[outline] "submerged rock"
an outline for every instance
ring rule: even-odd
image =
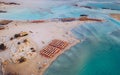
[[[19,3],[11,2],[0,2],[0,4],[9,5],[21,5]]]
[[[92,7],[88,6],[81,6],[79,7],[89,8],[87,9],[92,9]]]
[[[66,22],[75,21],[77,19],[73,18],[62,18],[61,20],[62,22]]]
[[[11,2],[7,4],[11,5],[21,5],[19,3]]]
[[[82,16],[86,16],[87,17],[89,15],[83,14],[79,15]]]
[[[6,13],[7,11],[0,10],[0,13]]]

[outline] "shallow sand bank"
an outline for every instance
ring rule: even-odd
[[[120,21],[120,14],[111,14],[109,15],[116,19]]]

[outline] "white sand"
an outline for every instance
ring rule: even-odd
[[[44,72],[56,58],[60,55],[65,51],[79,42],[81,42],[80,41],[76,39],[73,35],[70,30],[75,27],[85,22],[78,21],[66,22],[55,22],[37,23],[23,22],[17,21],[15,21],[7,25],[5,30],[0,30],[0,43],[2,43],[4,42],[6,46],[7,44],[7,50],[0,52],[0,58],[2,58],[2,61],[7,60],[9,60],[9,63],[6,65],[4,65],[5,71],[5,73],[10,72],[15,73],[15,72],[20,74],[21,75],[43,75]],[[60,52],[54,57],[50,59],[43,57],[39,54],[40,50],[42,50],[46,45],[54,39],[58,39],[66,41],[69,43],[69,46],[64,50]],[[11,57],[12,58],[15,56],[20,57],[21,52],[19,52],[17,42],[20,41],[20,42],[24,40],[23,39],[29,38],[31,38],[30,39],[32,43],[31,45],[30,43],[30,47],[34,47],[36,51],[33,56],[33,57],[30,56],[31,59],[27,58],[27,61],[25,62],[20,64],[16,64],[11,61]],[[29,0],[24,1],[26,0],[0,0],[3,1],[7,1],[12,2],[10,1],[15,1],[23,3],[25,3],[21,5],[25,7],[36,8],[46,8],[50,7],[54,5],[55,6],[59,4],[68,4],[66,3],[70,1],[69,0],[67,1],[60,1],[62,2],[57,1],[41,0],[39,0],[39,2],[36,0],[35,2],[37,3],[33,3],[33,1],[34,0],[29,1]],[[19,33],[22,31],[30,33],[29,34],[28,36],[13,40],[14,41],[10,41],[10,37],[14,36],[14,34]],[[1,10],[8,10],[6,11],[16,8],[22,8],[24,7],[14,5],[8,6],[10,5],[0,5]],[[29,52],[29,49],[25,49],[25,51],[23,51],[22,54],[25,54],[24,56],[26,57],[26,54],[28,52]],[[31,30],[32,32],[32,33],[30,32]],[[18,52],[18,53],[16,52],[17,50]],[[14,55],[14,56],[11,55],[15,54]],[[72,0],[71,1],[75,1],[73,0]],[[43,43],[44,41],[44,45]]]
[[[5,30],[1,30],[0,33],[0,38],[1,36],[0,41],[1,39],[3,43],[4,41],[6,45],[7,43],[8,49],[8,50],[1,52],[0,53],[0,57],[4,59],[4,60],[12,58],[11,54],[12,50],[15,50],[11,48],[13,48],[17,49],[16,47],[18,46],[13,47],[9,47],[12,45],[10,44],[17,43],[19,41],[20,41],[25,38],[30,38],[32,41],[34,45],[30,47],[36,47],[34,48],[38,51],[36,51],[36,55],[32,58],[27,60],[28,61],[21,64],[16,64],[12,63],[12,62],[8,64],[5,66],[6,72],[14,72],[12,73],[16,72],[20,74],[21,75],[33,75],[31,74],[38,75],[42,75],[44,72],[49,66],[57,57],[58,56],[66,50],[72,46],[79,42],[77,39],[74,38],[70,30],[75,27],[85,22],[76,21],[68,22],[54,22],[38,23],[21,22],[16,21],[15,23],[15,21],[7,25]],[[39,51],[43,49],[46,45],[48,45],[49,42],[53,40],[53,39],[57,39],[64,40],[68,42],[69,42],[69,46],[64,50],[59,53],[54,57],[52,59],[48,59],[39,55]],[[19,33],[22,31],[27,32],[30,34],[27,36],[22,38],[16,39],[15,40],[17,41],[11,41],[9,40],[14,34]],[[34,33],[30,33],[31,30]],[[44,42],[45,42],[45,44],[41,43]],[[40,70],[39,67],[42,67]]]
[[[21,75],[43,75],[44,72],[55,59],[65,51],[69,49],[72,45],[73,46],[79,42],[81,42],[80,41],[76,39],[73,35],[70,30],[75,27],[83,23],[85,23],[80,21],[64,22],[53,22],[37,23],[23,22],[19,21],[15,21],[7,25],[5,30],[0,30],[0,43],[2,43],[4,42],[7,47],[7,50],[0,52],[0,58],[2,58],[2,61],[7,60],[9,60],[9,64],[8,62],[5,66],[4,64],[5,74],[8,72],[17,73],[19,73]],[[39,54],[40,50],[42,50],[46,45],[54,39],[58,39],[66,41],[69,43],[69,46],[64,50],[60,52],[54,57],[50,59],[44,57]],[[19,47],[17,44],[18,42],[22,42],[22,41],[27,38],[29,38],[32,43],[22,52],[20,52]],[[29,34],[28,36],[12,40],[11,42],[10,39],[10,38],[14,36],[14,34],[19,33],[22,31],[30,33]],[[23,3],[22,6],[27,7],[34,8],[45,7],[46,5],[46,4],[39,6],[40,4],[46,2],[46,1],[41,0],[37,5],[31,7],[31,4],[28,4],[33,2],[32,1],[28,3],[27,3],[27,0],[24,5]],[[23,8],[23,7],[15,5],[0,5],[1,10],[7,10],[9,13],[9,10],[16,8]],[[14,60],[20,58],[22,56],[23,56],[27,58],[27,61],[23,63],[19,64],[16,64],[11,61],[11,59]],[[37,52],[31,53],[34,55],[30,56],[27,56],[27,53],[29,53],[29,49],[27,49],[32,47],[34,47],[36,51]],[[62,1],[62,3],[58,2],[52,2],[52,4],[48,5],[47,4],[47,8],[55,4],[56,6],[58,3],[63,4],[67,2]],[[10,2],[13,0],[5,0]],[[48,0],[47,2],[50,3]],[[22,2],[22,0],[19,1]],[[32,4],[34,5],[34,3]],[[44,41],[44,45],[43,43]]]

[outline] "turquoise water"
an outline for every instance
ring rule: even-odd
[[[87,6],[90,6],[96,8],[102,8],[105,9],[103,8],[107,9],[105,8],[115,10],[120,10],[120,4],[115,2],[111,3],[88,3]]]
[[[120,13],[120,6],[117,2],[111,3],[95,3],[87,2],[89,3],[84,3],[89,6],[95,7],[98,9],[90,9],[77,7],[70,5],[52,6],[54,7],[49,8],[49,11],[44,11],[44,12],[27,9],[18,10],[17,12],[13,12],[12,10],[8,11],[9,12],[11,13],[4,14],[0,14],[0,19],[4,19],[23,20],[29,20],[44,19],[61,18],[74,17],[78,17],[82,14],[87,14],[89,17],[94,18],[98,18],[103,19],[106,21],[101,23],[100,22],[88,23],[86,23],[75,28],[71,30],[76,37],[78,39],[82,40],[81,42],[73,47],[69,50],[64,53],[56,59],[46,71],[44,74],[45,75],[120,75],[120,21],[118,21],[109,16],[108,13]],[[110,8],[108,9],[104,10],[100,8]],[[115,9],[113,10],[108,10],[110,9]],[[13,10],[17,10],[18,9],[13,9]]]
[[[81,39],[85,41],[83,41],[70,49],[71,50],[67,51],[63,54],[54,62],[52,64],[45,73],[44,75],[120,75],[120,53],[120,39],[119,41],[120,35],[120,25],[117,25],[113,23],[114,22],[108,20],[107,22],[99,23],[98,22],[94,23],[88,23],[84,24],[81,26],[74,28],[72,31],[78,39]]]
[[[104,18],[103,15],[107,15],[109,13],[120,13],[120,4],[118,3],[97,3],[85,2],[85,5],[84,2],[75,2],[76,5],[77,3],[80,7],[80,5],[91,6],[94,8],[95,7],[99,9],[90,9],[78,7],[73,6],[74,2],[73,4],[65,4],[56,6],[56,5],[50,7],[42,8],[44,9],[40,8],[42,9],[38,8],[26,8],[28,7],[24,8],[20,7],[18,8],[14,8],[10,10],[6,11],[9,13],[0,13],[0,19],[4,19],[17,20],[31,20],[46,19],[62,18],[74,17],[76,18],[80,17],[81,14],[86,14],[90,16],[88,17],[98,18],[102,18],[102,19]],[[98,8],[102,8],[102,7],[106,8],[110,8],[105,10],[103,10]],[[115,10],[110,10],[110,9],[114,9]]]
[[[76,13],[75,16],[78,15],[85,13],[83,14],[87,14],[90,16],[88,17],[101,18],[106,20],[106,21],[102,23],[98,22],[92,23],[86,23],[71,30],[77,38],[78,39],[82,40],[82,42],[73,47],[69,50],[64,53],[60,56],[59,56],[57,60],[55,60],[52,64],[46,71],[44,74],[45,75],[120,75],[120,21],[118,21],[114,19],[107,15],[107,13],[103,13],[104,10],[103,10],[99,12],[94,10],[85,9],[80,8],[82,9],[78,12],[74,12]],[[119,10],[119,7],[118,8]]]

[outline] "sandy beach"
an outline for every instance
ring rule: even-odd
[[[81,18],[68,18],[58,19],[42,20],[24,21],[13,21],[6,25],[4,25],[4,29],[1,29],[0,32],[0,39],[1,43],[4,43],[6,47],[7,47],[5,51],[1,51],[0,54],[0,55],[2,62],[4,71],[2,72],[4,73],[3,75],[13,74],[22,75],[43,75],[46,70],[52,63],[58,57],[67,50],[68,50],[73,46],[80,42],[80,40],[76,39],[76,37],[72,34],[71,30],[76,27],[83,24],[83,23],[95,21],[101,22],[104,20],[98,19],[92,19],[88,17],[83,17]],[[53,39],[57,39],[62,40],[68,42],[68,46],[63,50],[62,50],[52,58],[47,58],[41,55],[40,56],[40,51],[48,45]],[[7,10],[13,8],[18,8],[13,5],[12,4],[9,8],[9,5],[3,5],[3,7],[0,7],[4,10]],[[23,32],[28,34],[28,35],[23,37],[15,38],[15,34],[22,33],[24,33]],[[24,57],[26,61],[22,63],[19,63],[18,60],[22,58],[20,57]],[[28,39],[28,43],[24,43],[24,40]],[[33,49],[34,47],[34,52],[32,49],[31,51],[31,47]]]
[[[89,15],[84,16],[84,13],[83,16],[79,16],[79,18],[69,17],[71,18],[59,18],[43,20],[31,20],[23,21],[11,20],[9,24],[3,25],[1,24],[2,27],[0,29],[0,44],[1,48],[0,55],[0,60],[1,66],[0,70],[2,70],[3,74],[4,75],[44,75],[44,73],[51,64],[62,54],[66,51],[70,49],[71,47],[76,45],[76,44],[81,42],[81,40],[78,40],[71,31],[72,29],[81,25],[87,22],[102,22],[106,20],[94,18],[90,18]],[[65,49],[62,50],[53,57],[51,58],[46,58],[46,57],[41,55],[40,52],[44,48],[54,39],[65,41],[69,44],[68,45]],[[28,5],[23,3],[23,6],[22,4],[18,5],[12,5],[1,3],[3,4],[0,4],[1,8],[0,6],[1,13],[7,13],[12,12],[8,10],[19,8],[28,7],[29,3]],[[116,19],[120,20],[120,14],[111,14],[112,17]],[[43,7],[45,7],[45,1],[42,0],[40,4],[44,3]],[[37,8],[39,4],[31,7],[28,8]],[[50,6],[55,4],[56,6],[56,3],[53,3],[48,5],[50,8]],[[22,3],[22,1],[20,0],[18,2]],[[37,1],[34,1],[36,2],[32,4],[36,4]],[[59,3],[57,4],[63,4],[61,3],[57,2]],[[66,3],[68,2],[63,2]],[[32,3],[31,1],[30,3]],[[40,7],[39,9],[41,9]],[[16,3],[16,0],[15,1]],[[3,27],[5,28],[2,28]],[[2,49],[4,50],[1,50]],[[24,59],[21,59],[22,58]]]
[[[5,51],[1,51],[0,53],[0,57],[2,61],[3,69],[3,75],[13,74],[20,75],[43,75],[46,70],[52,63],[55,59],[67,50],[71,48],[73,46],[80,42],[80,40],[76,39],[73,35],[71,31],[74,28],[86,22],[97,21],[101,22],[104,20],[97,19],[93,19],[85,17],[82,18],[69,18],[44,20],[23,21],[9,21],[7,22],[11,22],[6,25],[4,25],[4,28],[1,28],[0,33],[0,39],[1,43],[4,43],[6,47],[7,47]],[[68,46],[63,50],[62,50],[52,58],[47,58],[41,55],[40,52],[40,51],[50,43],[50,42],[55,39],[57,39],[62,40],[68,42]],[[2,4],[1,10],[4,11],[8,11],[11,9],[20,8],[20,5],[8,5]],[[29,35],[22,37],[16,38],[15,35],[19,33],[26,33]],[[21,59],[21,57],[25,58],[25,62],[21,63],[20,63],[17,61]],[[28,39],[28,43],[24,43],[24,40]],[[1,24],[5,24],[3,23],[1,22]],[[34,51],[32,50],[30,49],[34,49]]]
[[[5,75],[10,72],[11,73],[17,73],[21,75],[43,75],[44,72],[55,59],[65,51],[79,42],[81,41],[79,40],[77,40],[73,35],[70,30],[75,27],[85,22],[78,21],[66,22],[50,22],[40,23],[22,22],[18,21],[14,21],[5,26],[5,29],[0,31],[1,40],[0,38],[0,40],[6,44],[8,48],[4,51],[1,52],[0,57],[6,61],[7,61],[7,64],[4,65]],[[58,39],[66,41],[69,43],[69,46],[57,54],[55,57],[51,58],[46,58],[40,55],[40,50],[41,50],[53,40],[54,39]],[[28,56],[26,54],[27,50],[29,53],[28,49],[26,49],[22,52],[24,52],[24,55],[22,55],[23,56],[27,58],[27,61],[19,64],[20,63],[16,63],[13,61],[11,60],[16,60],[15,56],[19,58],[20,57],[21,57],[20,51],[16,49],[18,48],[17,42],[19,42],[24,41],[22,40],[27,38],[30,39],[31,44],[30,47],[34,47],[36,51],[36,52],[31,53],[34,55]],[[23,31],[28,33],[28,36],[18,38],[11,41],[10,38],[11,37],[15,34],[22,32]],[[15,44],[14,45],[14,46],[11,45]],[[15,50],[17,51],[14,51]]]
[[[116,19],[120,21],[120,14],[111,14],[109,15]]]

